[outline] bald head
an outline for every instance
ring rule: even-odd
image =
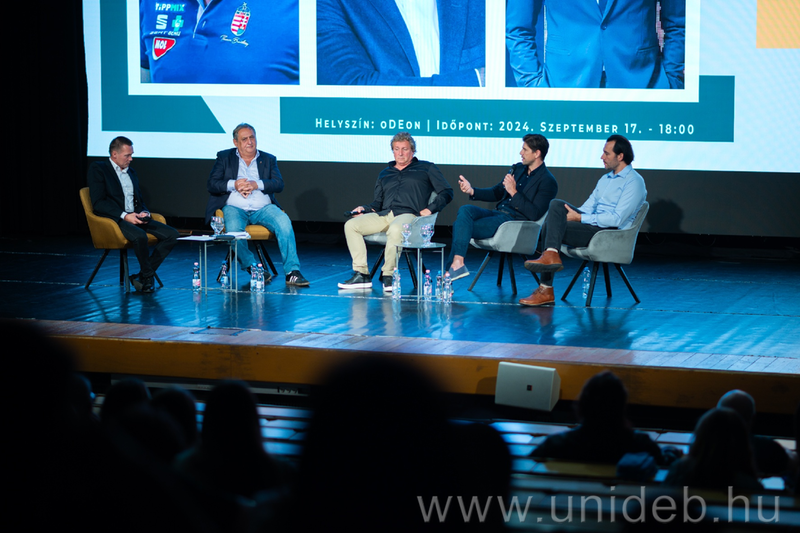
[[[745,422],[748,428],[750,428],[755,414],[755,402],[752,396],[744,391],[740,390],[732,390],[723,395],[718,402],[717,408],[728,408],[737,412]]]

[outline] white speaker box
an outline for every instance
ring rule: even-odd
[[[500,361],[498,370],[495,395],[495,404],[550,411],[553,409],[559,398],[561,379],[555,369]]]

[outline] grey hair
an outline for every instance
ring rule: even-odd
[[[393,150],[393,146],[395,142],[402,142],[406,141],[409,142],[412,152],[416,153],[416,144],[414,138],[407,132],[400,132],[395,134],[390,142],[390,146]]]
[[[239,131],[245,128],[248,128],[252,130],[254,136],[256,135],[256,131],[254,127],[249,124],[245,123],[241,123],[235,127],[233,131],[233,138],[234,140],[238,140],[238,135]]]

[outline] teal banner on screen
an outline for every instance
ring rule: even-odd
[[[539,133],[551,139],[604,139],[615,133],[624,135],[633,140],[663,140],[709,142],[734,142],[734,76],[700,76],[698,103],[572,101],[470,100],[421,99],[417,100],[344,98],[309,98],[281,97],[281,134],[378,135],[391,135],[401,130],[420,135],[458,137],[516,137],[529,133]]]

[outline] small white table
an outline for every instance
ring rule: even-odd
[[[422,267],[422,250],[429,250],[437,252],[440,254],[441,267],[442,275],[444,275],[444,250],[447,246],[442,243],[435,243],[432,242],[424,244],[416,244],[412,243],[405,245],[397,245],[398,257],[402,254],[403,249],[415,249],[417,253],[417,261],[416,265],[417,275],[417,298],[420,299],[423,297],[423,291],[424,281]]]
[[[201,289],[207,291],[209,287],[207,270],[208,268],[207,251],[209,245],[223,244],[227,244],[229,248],[230,260],[229,275],[231,290],[238,290],[238,274],[236,250],[235,243],[239,240],[246,240],[251,237],[245,231],[233,234],[221,234],[224,235],[232,235],[234,239],[220,239],[213,235],[201,235],[182,237],[177,240],[182,241],[192,241],[200,243],[198,264],[200,269],[201,281]]]

